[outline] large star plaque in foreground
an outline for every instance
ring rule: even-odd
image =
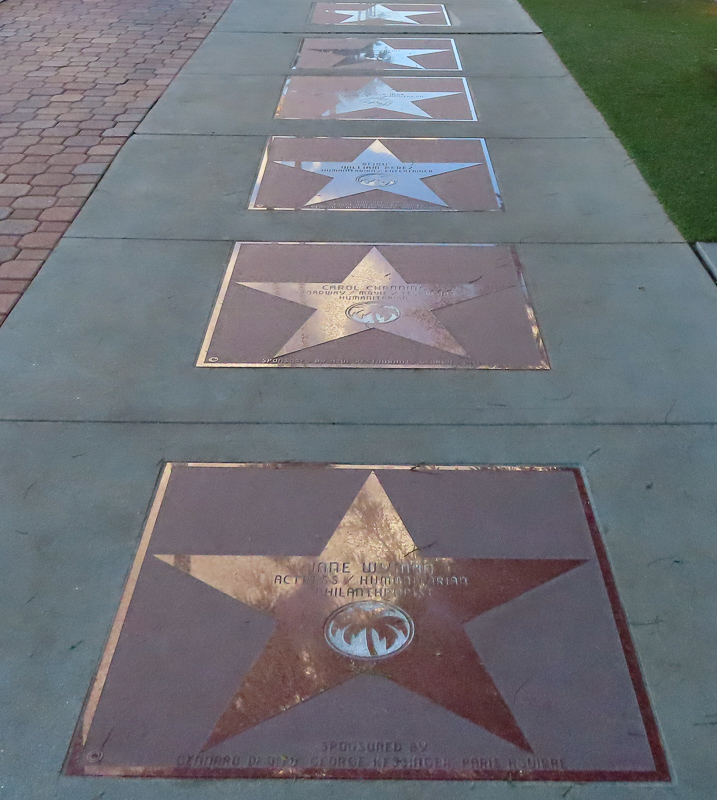
[[[197,364],[211,367],[244,366],[390,367],[543,369],[549,366],[515,253],[506,247],[478,245],[364,245],[348,244],[238,243],[234,248]]]
[[[609,569],[578,471],[557,468],[361,467],[315,465],[175,464],[165,469],[112,632],[70,752],[67,768],[71,774],[188,777],[319,777],[573,780],[659,780],[669,775]]]
[[[414,77],[390,78],[297,76],[287,80],[276,115],[279,119],[332,119],[339,118],[363,120],[396,119],[408,119],[450,121],[475,121],[477,116],[466,78],[450,77]]]
[[[438,26],[442,27],[451,25],[445,5],[440,4],[366,3],[316,2],[309,22],[316,24],[373,27],[418,26]]]
[[[340,38],[306,38],[302,40],[293,69],[334,69],[379,72],[395,70],[406,70],[459,71],[462,67],[454,38],[433,39],[421,38],[380,38],[364,36]]]
[[[274,136],[269,139],[249,205],[249,209],[272,210],[455,211],[492,211],[501,209],[500,193],[484,139],[382,138],[307,138]]]

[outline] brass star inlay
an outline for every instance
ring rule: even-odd
[[[240,281],[239,285],[313,308],[315,312],[289,339],[276,354],[275,358],[372,329],[377,329],[461,356],[469,357],[464,348],[439,320],[432,311],[485,295],[509,286],[488,286],[476,282],[461,284],[428,284],[408,283],[375,247],[365,257],[341,282],[305,283],[263,283]]]
[[[319,556],[156,555],[158,559],[229,596],[275,619],[274,631],[220,717],[204,746],[205,750],[363,673],[380,675],[424,697],[527,752],[531,747],[463,628],[468,621],[561,576],[585,562],[577,559],[482,559],[424,558],[373,471]]]

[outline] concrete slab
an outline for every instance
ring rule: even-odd
[[[488,147],[505,205],[504,213],[434,214],[428,229],[423,215],[373,212],[359,215],[314,211],[308,213],[286,212],[267,213],[246,210],[267,140],[263,137],[144,135],[133,137],[122,150],[68,232],[68,237],[198,239],[314,241],[349,241],[580,242],[680,242],[681,237],[618,142],[611,139],[490,139]]]
[[[106,800],[169,800],[187,793],[196,798],[230,798],[239,791],[251,798],[329,798],[338,790],[331,782],[151,781],[63,777],[59,774],[68,742],[107,637],[163,461],[292,461],[300,459],[361,463],[581,465],[668,757],[674,782],[664,787],[646,783],[584,783],[577,788],[589,800],[651,800],[661,794],[680,800],[706,800],[715,782],[711,717],[716,702],[717,668],[713,644],[717,631],[710,609],[717,600],[715,566],[709,555],[712,539],[713,484],[717,478],[717,432],[702,426],[675,428],[551,427],[454,428],[268,426],[0,424],[0,448],[6,455],[0,468],[0,518],[6,541],[2,586],[5,612],[0,620],[5,656],[6,716],[15,734],[4,741],[3,785],[7,796],[70,800],[102,794]],[[446,784],[388,782],[379,786],[387,798],[434,798],[437,788],[449,800],[473,798],[477,785],[460,781]],[[517,787],[505,781],[483,784],[480,791],[492,800],[509,800],[517,791],[530,800],[549,800],[568,790],[570,783],[526,783]],[[351,800],[361,800],[376,792],[376,784],[341,782],[340,792]],[[530,669],[532,658],[515,660]],[[426,482],[436,478],[427,470]]]
[[[65,239],[0,331],[0,412],[5,419],[119,420],[368,423],[640,423],[716,422],[717,383],[717,291],[687,245],[517,246],[552,369],[529,372],[502,371],[275,369],[206,369],[194,367],[229,258],[231,243]]]
[[[466,79],[479,119],[472,122],[469,102],[457,102],[455,97],[438,98],[418,103],[419,110],[431,114],[431,119],[422,118],[417,114],[389,112],[378,108],[321,118],[324,111],[336,108],[336,91],[370,91],[376,76],[342,76],[339,83],[327,76],[291,76],[289,106],[284,99],[282,114],[290,118],[274,118],[285,88],[285,80],[278,76],[187,75],[177,77],[139,127],[138,134],[300,135],[461,136],[483,136],[498,138],[612,137],[610,129],[571,77],[513,78],[484,77]],[[424,78],[384,75],[377,80],[399,91],[422,91],[426,81],[426,91],[464,91],[461,78]],[[293,97],[302,86],[309,92],[322,92],[321,96]],[[459,121],[443,121],[442,117],[455,116]],[[316,119],[299,118],[309,116],[313,106]],[[383,113],[384,119],[367,121]],[[442,111],[441,101],[451,101]]]
[[[291,69],[302,40],[319,43],[334,39],[339,35],[347,36],[346,32],[328,34],[322,37],[291,33],[255,33],[223,32],[214,30],[207,38],[181,72],[181,76],[200,74],[265,75],[286,75]],[[454,40],[466,75],[506,77],[555,77],[567,75],[567,70],[543,36],[510,35],[490,36],[463,35],[452,29],[449,37]],[[352,33],[348,38],[360,38],[368,43],[387,38],[386,34],[369,35]]]
[[[696,243],[696,249],[703,262],[712,275],[713,279],[717,280],[717,243]]]
[[[344,32],[348,35],[357,32],[390,32],[413,33],[418,30],[423,34],[435,33],[442,34],[455,32],[470,33],[510,33],[533,34],[541,32],[516,0],[477,0],[471,3],[453,2],[446,4],[451,26],[405,25],[364,24],[360,26],[316,24],[309,22],[313,7],[313,0],[268,0],[264,5],[233,3],[217,24],[215,30],[219,32],[301,32],[330,33]]]

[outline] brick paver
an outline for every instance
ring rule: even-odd
[[[10,0],[0,3],[0,224],[0,325],[78,212],[116,153],[228,6],[230,0]]]

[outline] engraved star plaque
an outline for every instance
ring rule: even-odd
[[[249,204],[249,209],[262,210],[464,211],[496,211],[503,207],[487,147],[483,139],[356,138],[308,138],[273,136],[269,140]]]
[[[65,766],[69,774],[164,777],[312,777],[652,781],[670,777],[602,545],[578,470],[544,467],[398,467],[317,465],[173,464],[165,467],[121,605]]]
[[[315,24],[374,27],[399,26],[451,26],[445,6],[441,4],[405,4],[353,3],[338,3],[316,2],[309,22]]]
[[[276,114],[276,118],[293,119],[334,119],[339,118],[363,120],[394,119],[407,119],[449,121],[477,121],[477,116],[466,78],[445,77],[373,78],[299,76],[290,78],[286,82]]]
[[[365,72],[381,72],[395,70],[459,71],[462,67],[454,39],[377,38],[364,36],[341,38],[306,38],[302,40],[293,69],[324,69],[359,70]]]
[[[236,244],[198,360],[198,366],[279,366],[545,369],[549,366],[516,256],[510,249],[496,246],[450,245],[392,245],[255,243]],[[434,270],[437,263],[441,264],[440,275]]]

